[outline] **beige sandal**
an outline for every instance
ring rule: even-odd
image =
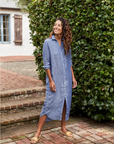
[[[30,143],[35,144],[38,142],[39,139],[40,141],[41,135],[37,138],[38,137],[34,137],[30,140],[33,141],[31,140],[35,141]]]
[[[66,136],[71,137],[73,137],[73,135],[70,131],[68,131],[65,133],[61,131],[60,132],[60,133]],[[72,136],[70,135],[72,134]]]

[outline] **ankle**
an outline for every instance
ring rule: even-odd
[[[65,125],[64,127],[61,127],[62,132],[63,131],[67,130],[66,129]]]
[[[41,133],[42,132],[39,132],[35,134],[35,137],[39,137]]]

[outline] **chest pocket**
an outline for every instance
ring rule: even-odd
[[[58,47],[54,47],[53,50],[54,55],[58,55],[59,53],[59,48]]]
[[[51,53],[52,58],[53,56],[59,54],[59,48],[56,42],[57,41],[53,41],[53,42],[49,44],[50,49]]]

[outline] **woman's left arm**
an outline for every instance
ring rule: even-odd
[[[72,65],[73,67],[72,61],[71,48],[70,51],[70,56],[69,57],[71,69],[72,75],[72,79],[73,83],[72,88],[75,88],[77,86],[77,82],[74,75],[73,69]]]
[[[72,78],[73,83],[72,88],[76,88],[77,84],[77,82],[75,78],[72,66],[71,66]]]

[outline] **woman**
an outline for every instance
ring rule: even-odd
[[[72,65],[72,61],[70,45],[72,40],[72,37],[70,28],[69,24],[67,20],[63,18],[58,18],[55,23],[53,27],[53,31],[50,33],[50,37],[45,40],[43,46],[43,58],[44,66],[43,66],[46,71],[46,96],[44,104],[41,113],[39,121],[39,123],[37,131],[35,135],[31,140],[31,143],[36,143],[41,137],[41,129],[45,121],[58,120],[62,121],[61,122],[61,129],[60,133],[61,133],[67,136],[71,136],[72,138],[73,134],[65,129],[65,121],[69,119],[70,110],[72,97],[72,88],[74,88],[77,86],[77,82],[74,76]],[[73,81],[73,86],[72,84]]]

